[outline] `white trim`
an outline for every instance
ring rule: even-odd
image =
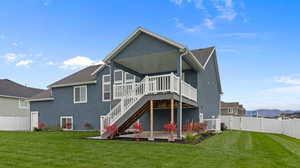
[[[31,99],[27,100],[30,102],[41,101],[47,101],[54,100],[53,96],[52,98],[43,98],[35,99]]]
[[[122,70],[118,69],[116,70],[114,70],[114,84],[123,84],[124,78],[123,72],[124,73]],[[121,72],[122,76],[122,79],[117,81],[116,80],[116,72]]]
[[[88,93],[87,89],[87,85],[83,85],[81,86],[74,86],[73,89],[73,100],[74,104],[83,103],[87,103],[88,99],[87,101],[88,98],[87,97],[87,91]],[[76,101],[75,98],[75,89],[78,88],[79,88],[79,95],[80,93],[79,98],[81,99],[81,89],[84,88],[86,89],[85,98],[87,99],[83,100]]]
[[[169,39],[155,33],[149,31],[141,27],[139,27],[131,34],[121,43],[109,54],[107,55],[103,61],[103,62],[107,62],[110,59],[115,55],[118,53],[124,48],[133,40],[141,33],[144,33],[156,38],[163,41],[180,49],[184,49],[187,48],[183,45]],[[95,74],[105,66],[101,66],[97,68],[92,74],[93,75]]]
[[[48,88],[52,88],[65,87],[69,86],[82,85],[93,84],[97,83],[97,80],[92,81],[80,82],[73,83],[65,84],[52,85],[48,86]]]
[[[130,73],[127,72],[126,71],[124,76],[126,77],[124,78],[125,84],[130,83],[134,83],[136,78],[136,76]],[[127,80],[126,76],[128,75],[126,74],[129,74],[133,76],[133,79]]]
[[[38,116],[38,124],[39,122],[39,112],[37,111],[34,111],[30,112],[30,128],[32,132],[34,129],[33,125],[32,124],[32,116],[33,114],[37,114]]]
[[[112,81],[111,76],[110,74],[105,74],[107,75],[102,75],[102,85],[100,86],[102,86],[101,90],[102,94],[102,102],[106,102],[111,101],[112,96],[111,93],[111,89],[112,85],[111,87],[111,79]],[[110,85],[110,89],[109,94],[110,92],[110,98],[108,99],[104,99],[104,86],[105,84],[109,85],[108,84]],[[107,77],[105,76],[109,76],[110,80],[109,82],[104,82],[104,77]]]
[[[192,58],[198,65],[199,66],[204,70],[204,68],[200,62],[198,60],[194,54],[189,50],[188,49],[188,53],[192,56]]]
[[[214,47],[210,54],[203,67],[205,70],[206,66],[211,58],[215,50],[215,47]]]
[[[73,116],[60,116],[60,128],[62,128],[64,130],[73,130],[74,127]],[[62,120],[63,118],[67,119],[70,118],[72,123],[71,129],[63,128],[62,125]]]
[[[22,98],[27,99],[24,97],[13,96],[5,95],[0,95],[0,97],[9,98],[13,98],[18,99]]]

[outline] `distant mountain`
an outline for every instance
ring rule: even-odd
[[[294,110],[296,111],[291,110],[287,110],[271,109],[260,109],[256,110],[248,111],[246,113],[247,116],[256,116],[257,113],[259,115],[257,116],[268,117],[274,117],[278,116],[283,113],[291,114],[292,113],[299,113],[300,111],[300,110]]]

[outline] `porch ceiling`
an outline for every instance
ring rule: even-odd
[[[125,58],[115,58],[114,62],[115,62],[124,66],[139,73],[144,74],[148,74],[159,73],[175,71],[177,70],[177,68],[178,52],[175,50],[172,51],[162,52],[150,54],[140,55],[127,57]],[[189,65],[183,60],[182,65],[182,69],[185,70],[191,69],[193,68]]]

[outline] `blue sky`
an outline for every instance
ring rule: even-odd
[[[141,26],[188,46],[193,49],[211,46],[216,46],[223,89],[225,94],[221,98],[226,101],[239,101],[245,105],[247,109],[268,108],[291,109],[300,109],[300,57],[299,52],[300,34],[299,9],[300,1],[274,0],[259,1],[245,0],[159,0],[147,1],[136,0],[100,1],[92,0],[86,1],[72,0],[7,0],[0,2],[0,78],[7,78],[30,86],[44,88],[49,84],[86,66],[97,63],[103,59],[107,54],[139,26]]]

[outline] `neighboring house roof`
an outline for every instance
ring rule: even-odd
[[[17,83],[8,79],[0,79],[0,96],[8,97],[23,98],[29,98],[36,94],[40,93],[41,92],[45,90],[34,88],[28,87]]]
[[[52,97],[51,92],[51,90],[49,89],[44,91],[43,91],[31,97],[29,101],[43,101],[50,100],[54,100],[54,97]]]
[[[102,65],[94,65],[85,68],[62,79],[48,86],[49,87],[53,88],[54,87],[62,87],[75,85],[84,84],[96,83],[96,75],[91,75],[97,68],[101,66]]]

